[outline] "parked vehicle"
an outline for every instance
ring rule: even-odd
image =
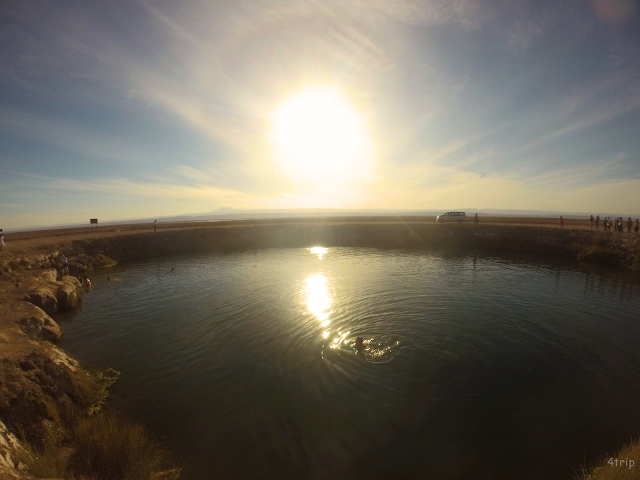
[[[443,214],[436,217],[436,221],[441,223],[448,222],[457,222],[459,223],[466,222],[466,216],[465,212],[448,212]]]

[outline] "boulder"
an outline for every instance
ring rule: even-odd
[[[70,310],[78,307],[82,296],[82,289],[80,281],[77,278],[69,276],[64,276],[61,280],[62,285],[58,288],[57,295],[58,310],[61,311]]]
[[[59,341],[62,337],[62,332],[58,324],[48,315],[43,310],[28,317],[21,318],[18,322],[22,331],[27,335],[35,339],[46,340],[53,343]]]
[[[82,290],[80,281],[76,278],[71,276],[63,276],[60,281],[51,281],[48,276],[41,276],[42,283],[36,287],[22,299],[22,300],[32,303],[41,309],[49,315],[75,308],[79,305],[82,297]]]
[[[32,303],[50,315],[58,312],[58,302],[57,289],[55,285],[47,285],[38,287],[25,296],[23,300]]]

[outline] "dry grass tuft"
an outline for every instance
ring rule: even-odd
[[[640,480],[640,440],[637,440],[625,446],[615,455],[603,458],[599,465],[592,470],[583,470],[575,480]]]
[[[23,433],[22,440],[25,449],[17,453],[20,461],[28,467],[30,474],[37,478],[58,478],[88,480],[177,480],[180,475],[180,469],[176,468],[171,454],[149,434],[142,424],[131,420],[120,412],[103,411],[102,406],[108,395],[108,389],[117,379],[120,373],[108,368],[105,373],[98,372],[91,374],[80,372],[73,380],[73,392],[78,404],[74,403],[67,396],[57,400],[46,394],[37,401],[42,414],[43,435],[38,438],[29,438]]]
[[[18,459],[27,466],[30,474],[37,478],[58,478],[92,480],[114,479],[123,480],[178,480],[181,470],[176,468],[171,454],[149,435],[142,424],[132,421],[120,413],[109,412],[83,418],[75,428],[72,441],[65,441],[63,435],[54,433],[53,429],[48,429],[41,446],[37,448],[23,440],[24,450],[18,452]]]
[[[95,479],[110,478],[128,480],[148,480],[152,478],[177,479],[180,473],[179,469],[171,468],[170,454],[151,437],[140,423],[130,421],[119,413],[109,413],[85,418],[78,426],[76,433],[78,447],[70,457],[69,461],[73,474]]]
[[[44,437],[43,443],[41,448],[37,448],[28,442],[22,440],[22,445],[24,449],[17,452],[18,460],[27,466],[30,474],[36,478],[66,478],[68,457],[71,452],[71,448],[65,448],[59,438],[52,431],[47,431]]]

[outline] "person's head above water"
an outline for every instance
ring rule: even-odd
[[[362,337],[359,336],[356,338],[355,347],[358,351],[359,349],[359,351],[364,349],[364,341]]]

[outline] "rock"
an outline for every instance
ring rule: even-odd
[[[10,452],[7,452],[4,457],[4,465],[7,467],[12,469],[16,467],[15,466],[9,453]],[[0,458],[2,458],[1,455]]]
[[[65,276],[61,280],[62,285],[58,288],[57,295],[58,310],[61,311],[70,310],[78,307],[82,297],[82,289],[80,281],[77,278],[69,276]]]
[[[55,282],[57,278],[57,273],[56,269],[48,267],[47,267],[45,271],[40,274],[39,274],[38,278],[42,281],[51,281]]]
[[[77,307],[81,301],[82,295],[82,290],[80,281],[76,278],[71,276],[63,276],[60,281],[52,281],[50,273],[40,276],[41,283],[22,299],[22,300],[32,303],[41,309],[49,315],[52,315],[61,311],[69,310]]]
[[[22,448],[14,435],[10,432],[8,430],[2,421],[0,421],[0,466],[4,467],[7,469],[14,469],[16,466],[16,462],[13,457],[18,450]],[[0,478],[5,478],[1,474]],[[9,477],[13,479],[17,477]]]
[[[50,315],[58,312],[57,288],[55,289],[48,285],[46,286],[40,286],[24,297],[23,300],[34,304],[45,312]]]
[[[20,327],[24,333],[36,339],[46,340],[53,343],[59,341],[62,337],[62,332],[58,324],[51,318],[45,312],[41,311],[41,315],[36,315],[23,318],[19,320]]]
[[[34,480],[33,476],[29,474],[28,467],[21,461],[13,460],[8,452],[4,455],[0,452],[0,480]],[[45,479],[48,480],[63,480],[61,479]]]
[[[63,365],[73,372],[79,371],[80,367],[78,362],[69,356],[63,351],[57,347],[51,346],[52,347],[49,352],[49,357],[55,364],[59,365]]]
[[[99,253],[94,255],[90,255],[82,254],[76,255],[71,263],[79,268],[84,267],[83,271],[92,269],[100,267],[109,267],[113,266],[117,264],[117,262],[104,254]]]
[[[6,427],[2,421],[0,421],[0,448],[4,448],[6,450],[17,450],[21,448],[20,444],[17,439]]]

